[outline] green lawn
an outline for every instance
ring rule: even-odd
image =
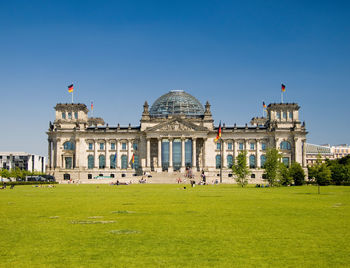
[[[350,187],[321,186],[321,194],[317,195],[317,187],[312,186],[271,188],[240,188],[234,185],[200,186],[193,188],[176,185],[136,185],[122,186],[98,185],[57,185],[57,188],[37,188],[30,186],[17,186],[13,189],[0,190],[0,267],[107,267],[111,266],[130,267],[250,267],[350,267]]]

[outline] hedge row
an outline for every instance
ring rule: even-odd
[[[7,186],[14,185],[31,185],[52,184],[58,184],[58,182],[39,181],[14,181],[10,182],[0,182],[0,185],[2,185],[6,184]]]

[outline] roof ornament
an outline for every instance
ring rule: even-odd
[[[143,111],[141,120],[148,120],[150,119],[149,106],[147,101],[146,100],[143,106]]]
[[[147,113],[148,115],[149,111],[149,106],[147,101],[146,100],[143,106],[144,110],[143,112],[144,114]]]
[[[211,114],[211,109],[210,111],[211,106],[208,100],[205,105],[205,114]]]

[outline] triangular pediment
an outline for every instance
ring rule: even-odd
[[[151,132],[151,131],[162,132],[169,132],[180,131],[178,132],[187,131],[208,131],[207,127],[199,126],[188,121],[180,118],[174,118],[176,119],[171,119],[168,121],[160,123],[157,125],[146,129],[146,131]]]

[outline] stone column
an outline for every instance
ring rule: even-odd
[[[292,151],[291,159],[292,157],[292,162],[299,162],[299,163],[301,162],[299,157],[298,156],[299,152],[300,153],[298,146],[299,146],[299,139],[295,137],[294,138],[294,144],[292,145],[292,149],[291,153]]]
[[[57,166],[58,168],[62,168],[62,158],[60,146],[61,145],[59,137],[56,141],[56,154]]]
[[[275,148],[278,149],[279,149],[280,139],[279,138],[275,138]]]
[[[55,139],[53,142],[53,168],[56,168],[57,166],[57,142]]]
[[[185,140],[183,137],[181,140],[181,157],[182,155],[181,162],[181,172],[184,172],[185,170]]]
[[[110,167],[110,159],[109,150],[108,146],[109,148],[109,143],[107,139],[106,138],[105,145],[105,150],[106,164],[106,168],[109,169]]]
[[[247,138],[244,143],[244,148],[245,146],[244,150],[246,150],[247,154],[247,158],[246,159],[248,167],[249,165],[249,141]]]
[[[75,139],[75,166],[73,167],[78,168],[80,167],[79,161],[80,149],[80,141],[77,137],[77,139]]]
[[[120,168],[119,162],[121,157],[120,158],[119,146],[119,142],[121,141],[117,140],[116,141],[116,155],[117,153],[116,162],[116,169]]]
[[[222,139],[221,138],[222,153],[222,167],[223,169],[227,167],[226,151],[225,145],[225,141]]]
[[[172,156],[173,150],[172,151],[173,147],[172,149],[173,141],[171,137],[169,140],[169,167],[168,171],[171,172],[173,171],[173,154]]]
[[[261,154],[260,153],[260,140],[257,139],[256,142],[256,167],[259,168],[261,167],[260,158]]]
[[[48,165],[51,170],[52,164],[52,160],[51,155],[52,151],[51,146],[51,141],[52,140],[48,139]]]
[[[237,152],[238,148],[238,144],[236,140],[233,140],[233,164],[235,164],[236,158],[238,154]]]
[[[147,138],[146,148],[147,152],[146,163],[147,168],[150,168],[151,166],[151,157],[150,138]]]
[[[162,147],[161,149],[162,145],[162,139],[160,138],[158,138],[158,169],[159,167],[161,172],[162,166],[162,162],[161,155],[162,149],[161,151]]]
[[[98,168],[99,167],[98,158],[98,151],[97,153],[98,144],[97,140],[94,140],[94,168]]]
[[[302,165],[305,169],[306,165],[306,140],[302,140]]]
[[[200,167],[204,170],[207,164],[206,163],[206,157],[207,159],[206,150],[206,146],[207,138],[203,138],[203,142],[202,153],[202,167]]]
[[[196,138],[193,138],[192,141],[192,161],[193,171],[197,171],[197,163],[196,159],[197,161],[196,154]]]
[[[127,167],[130,168],[131,168],[131,163],[132,165],[131,160],[132,156],[131,151],[132,144],[130,139],[128,139],[127,142],[128,142],[127,145],[127,156],[128,162]]]

